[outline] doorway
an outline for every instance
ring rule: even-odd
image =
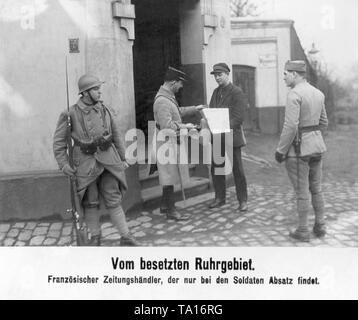
[[[240,87],[243,91],[246,97],[248,104],[247,108],[245,109],[244,120],[244,128],[250,130],[256,131],[260,131],[259,125],[258,112],[256,105],[255,90],[255,74],[256,70],[254,67],[241,65],[233,65],[233,80],[234,84]]]
[[[135,7],[135,40],[133,48],[134,70],[135,103],[136,111],[136,122],[137,128],[143,130],[147,136],[148,121],[153,120],[153,106],[154,98],[160,86],[163,82],[164,76],[168,66],[179,67],[181,63],[180,58],[180,37],[179,14],[179,0],[131,0]]]

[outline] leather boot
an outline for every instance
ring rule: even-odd
[[[120,239],[120,246],[139,246],[139,245],[135,238],[130,234],[129,234],[125,236],[122,236]]]
[[[168,220],[182,221],[189,220],[189,217],[187,216],[182,215],[179,211],[174,209],[175,210],[171,210],[171,212],[167,213],[166,216]]]
[[[172,186],[163,186],[162,196],[160,210],[161,213],[166,213],[166,214],[170,212],[173,200],[174,194],[174,187]]]
[[[238,209],[239,211],[244,212],[248,211],[248,206],[246,201],[242,201],[239,206]]]
[[[88,246],[101,246],[101,235],[93,235],[88,241]]]
[[[216,198],[209,204],[209,208],[212,209],[221,207],[221,206],[225,205],[226,202],[225,199],[220,199]]]
[[[310,234],[308,230],[304,229],[297,228],[295,231],[289,233],[289,236],[294,239],[301,242],[309,242],[310,240]]]
[[[325,225],[326,224],[319,224],[315,223],[313,230],[313,232],[316,237],[321,238],[325,237],[325,236],[327,232]]]

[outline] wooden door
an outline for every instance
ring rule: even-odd
[[[244,128],[256,131],[259,130],[258,119],[258,114],[256,106],[255,91],[255,68],[253,67],[241,65],[233,65],[233,80],[234,84],[240,87],[243,91],[245,95],[247,103],[247,108],[245,109],[244,122]]]

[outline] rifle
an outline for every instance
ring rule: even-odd
[[[70,184],[71,202],[71,209],[68,209],[66,212],[72,214],[73,223],[75,231],[76,237],[76,242],[78,246],[85,246],[88,242],[88,237],[87,228],[83,224],[82,218],[84,217],[83,212],[79,197],[77,191],[77,181],[76,176],[70,176],[69,179]],[[67,59],[66,55],[66,83],[67,105],[67,136],[66,134],[69,160],[70,167],[74,169],[73,156],[73,148],[71,134],[71,120],[69,112],[69,97],[68,80]]]

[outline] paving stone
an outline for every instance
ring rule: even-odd
[[[43,223],[39,223],[38,226],[41,227],[49,227],[50,225],[50,223],[44,222]]]
[[[57,223],[54,223],[51,225],[49,230],[52,231],[52,230],[54,231],[61,230],[62,226],[63,228],[63,223],[59,223],[61,222]]]
[[[36,228],[37,224],[38,223],[32,222],[28,222],[25,227],[24,229],[28,230],[32,230]]]
[[[56,238],[56,239],[60,237],[60,230],[50,230],[47,235],[47,236],[52,238]]]
[[[141,231],[134,233],[133,236],[136,237],[140,238],[145,236],[146,234],[142,231]]]
[[[163,229],[165,226],[165,224],[158,224],[154,226],[153,227],[153,228],[158,229]]]
[[[24,230],[19,234],[18,239],[20,241],[26,241],[30,240],[30,239],[32,235],[32,231],[30,230]]]
[[[140,222],[148,222],[152,220],[152,218],[148,216],[143,216],[136,219],[136,220]]]
[[[114,226],[113,225],[113,224],[109,222],[106,222],[101,225],[101,229],[105,229],[106,228]]]
[[[153,242],[156,244],[162,244],[167,243],[167,240],[163,239],[158,239]]]
[[[240,217],[242,218],[238,218],[234,220],[235,224],[236,222],[237,224],[242,222],[246,220],[246,218],[244,217]]]
[[[10,228],[11,227],[10,224],[0,224],[0,232],[4,232],[4,233],[8,231]]]
[[[32,238],[29,245],[32,246],[38,246],[42,245],[44,240],[45,240],[45,236],[41,235],[37,236],[36,236]]]
[[[119,233],[115,233],[111,234],[105,237],[105,240],[120,240],[121,237],[120,237]]]
[[[72,229],[73,229],[72,225],[70,226],[65,226],[62,231],[62,235],[67,236],[68,236],[72,233]]]
[[[153,224],[148,222],[147,223],[143,223],[141,226],[144,228],[149,228],[153,226]]]
[[[57,240],[53,238],[47,238],[43,243],[43,245],[47,246],[51,246],[55,244],[56,244]]]
[[[41,235],[45,235],[47,233],[48,229],[49,228],[46,226],[41,227],[39,226],[37,227],[33,230],[33,235],[36,236]]]
[[[103,237],[106,237],[111,234],[116,233],[117,233],[117,229],[113,227],[109,227],[101,231]]]
[[[22,241],[17,241],[14,246],[25,246],[26,244],[26,242]]]
[[[58,242],[58,244],[59,246],[70,245],[72,241],[72,237],[68,236],[64,236],[66,237],[61,237]]]
[[[182,227],[180,230],[184,232],[188,232],[194,229],[195,227],[191,225],[187,225],[189,226]]]
[[[20,231],[19,229],[12,229],[7,233],[7,237],[13,238],[17,237]]]
[[[17,223],[16,222],[13,226],[13,228],[17,228],[21,229],[25,227],[25,223],[21,222]]]
[[[139,221],[135,220],[131,220],[127,222],[128,227],[131,228],[137,226],[141,224]]]
[[[191,232],[195,233],[204,232],[208,230],[205,228],[198,228],[200,229],[196,229]]]
[[[16,241],[15,239],[11,238],[6,238],[3,243],[4,243],[4,246],[13,246]]]

